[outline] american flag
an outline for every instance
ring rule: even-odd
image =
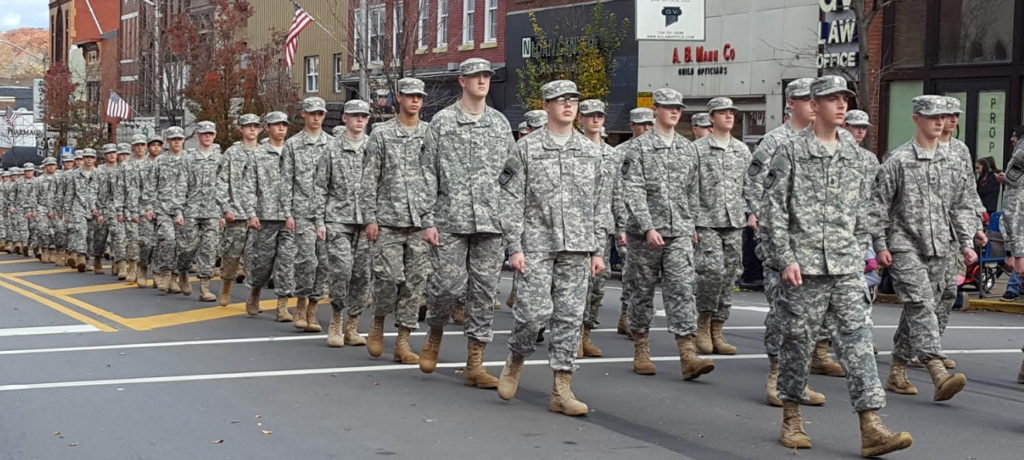
[[[109,117],[121,119],[129,119],[131,116],[131,109],[128,103],[120,97],[113,91],[111,91],[109,96],[106,114]]]
[[[314,21],[314,18],[310,15],[297,4],[293,2],[295,13],[286,37],[285,50],[285,56],[286,66],[290,68],[293,64],[299,35],[306,27]]]

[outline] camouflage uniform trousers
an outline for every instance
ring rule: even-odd
[[[942,359],[946,358],[942,351],[938,318],[936,310],[947,282],[946,273],[949,267],[948,257],[926,257],[913,252],[897,252],[892,254],[891,272],[895,291],[903,307],[898,327],[894,336],[893,358],[907,361],[916,356],[923,364],[932,359]]]
[[[153,258],[156,241],[156,235],[157,219],[147,220],[143,217],[138,224],[138,249],[139,247],[138,261],[140,266],[156,269]]]
[[[88,255],[89,249],[89,245],[94,238],[97,225],[94,218],[87,218],[84,216],[72,216],[67,225],[69,236],[69,250],[84,255]]]
[[[248,221],[239,219],[229,223],[226,223],[220,235],[219,255],[221,260],[221,279],[233,279],[238,275],[242,263],[242,259],[247,241],[248,230]]]
[[[633,291],[632,283],[630,281],[630,274],[632,270],[629,263],[629,255],[628,245],[620,245],[616,242],[615,250],[622,264],[620,273],[621,279],[621,286],[620,299],[621,307],[620,314],[628,314],[628,303]]]
[[[578,367],[575,362],[580,339],[580,330],[590,274],[590,254],[581,252],[525,252],[526,272],[520,274],[518,286],[517,301],[513,309],[514,326],[508,344],[512,352],[524,357],[532,356],[536,348],[536,338],[541,328],[547,327],[551,335],[548,344],[548,355],[549,365],[553,370],[574,372]]]
[[[956,280],[958,275],[962,275],[966,273],[966,267],[964,264],[962,256],[957,248],[953,248],[950,255],[945,258],[947,264],[945,281],[936,313],[940,336],[943,335],[948,325],[952,309],[956,300],[958,289]]]
[[[777,314],[781,317],[782,339],[780,350],[780,371],[778,379],[778,396],[781,400],[798,402],[803,399],[816,335],[825,323],[825,319],[831,317],[836,341],[835,350],[840,364],[844,367],[852,405],[857,412],[880,409],[885,406],[885,394],[880,382],[873,352],[871,330],[866,323],[866,290],[861,276],[857,274],[843,275],[803,275],[801,286],[794,287],[780,282],[777,298]]]
[[[347,288],[347,296],[344,301],[336,305],[334,301],[335,297],[332,293],[332,306],[339,308],[345,307],[347,315],[358,316],[370,305],[372,298],[372,263],[373,245],[367,238],[365,232],[360,230],[355,235],[352,247],[353,265]],[[328,235],[330,238],[330,226],[328,226]],[[328,249],[328,256],[330,259],[330,249]]]
[[[67,231],[66,224],[62,218],[55,217],[50,220],[50,225],[52,236],[52,240],[51,247],[53,248],[66,249],[68,244],[67,237]]]
[[[151,267],[156,271],[176,273],[177,260],[176,259],[177,241],[179,230],[178,226],[174,223],[174,216],[159,214],[155,217],[156,223],[154,237],[154,244],[152,250],[152,263]]]
[[[694,263],[697,275],[696,284],[696,302],[698,311],[702,313],[712,313],[712,320],[727,321],[731,310],[733,287],[742,272],[742,228],[715,228],[697,227],[698,240],[694,250]]]
[[[294,262],[295,256],[294,233],[285,229],[285,221],[261,221],[261,228],[248,232],[243,258],[246,274],[246,284],[251,288],[263,288],[268,282],[273,274],[276,297],[292,297],[294,289]]]
[[[210,279],[219,249],[220,239],[219,218],[185,218],[185,224],[178,229],[177,246],[177,273],[186,274],[194,263],[197,277],[201,279]]]
[[[102,223],[97,223],[93,238],[90,244],[90,255],[94,257],[103,257],[105,251],[106,251],[108,240],[112,235],[111,228],[112,224],[109,219],[104,219]]]
[[[53,239],[51,223],[51,219],[44,214],[37,214],[36,217],[30,220],[31,232],[31,239],[30,243],[37,248],[50,248],[53,244]]]
[[[328,293],[331,300],[332,310],[337,311],[343,311],[348,304],[350,309],[351,292],[350,288],[354,265],[354,252],[359,236],[362,232],[362,226],[340,223],[326,223],[327,234],[326,245],[327,261],[318,268],[326,271],[326,277],[330,282]]]
[[[491,233],[459,234],[440,233],[440,246],[432,248],[433,275],[430,279],[427,294],[429,310],[427,321],[430,327],[442,327],[447,324],[457,301],[464,296],[466,313],[464,327],[465,336],[488,344],[493,338],[493,327],[495,294],[503,261],[504,247],[501,234]],[[579,308],[583,306],[581,297]]]
[[[616,238],[612,236],[608,238],[605,242],[603,257],[606,270],[597,275],[589,277],[587,302],[583,317],[583,324],[588,328],[592,329],[597,327],[600,323],[598,319],[598,314],[603,303],[606,283],[611,275],[611,248]]]
[[[397,326],[403,326],[414,330],[418,328],[418,308],[425,303],[424,291],[432,269],[430,261],[430,247],[422,238],[422,229],[413,227],[380,227],[378,238],[374,243],[372,264],[374,308],[374,316],[385,316],[394,313]]]
[[[697,315],[693,290],[695,275],[692,259],[693,255],[693,245],[690,237],[664,237],[665,245],[659,249],[648,248],[644,235],[629,234],[630,265],[636,270],[633,275],[634,291],[629,303],[629,326],[631,331],[638,333],[647,333],[654,318],[654,300],[656,280],[660,269],[662,277],[663,300],[667,317],[669,332],[678,336],[692,336],[696,334],[697,326]]]
[[[115,262],[127,260],[127,244],[128,240],[127,229],[128,222],[120,222],[115,218],[104,222],[109,230],[110,253]]]
[[[12,239],[15,241],[24,242],[28,242],[30,236],[28,220],[20,210],[12,215]]]
[[[298,298],[305,297],[314,299],[318,301],[323,297],[326,280],[326,275],[323,270],[317,271],[318,264],[322,260],[326,260],[325,251],[325,241],[319,239],[316,234],[316,226],[313,219],[301,218],[294,218],[295,223],[294,244],[294,296]]]
[[[139,260],[140,250],[140,228],[142,225],[141,221],[139,222],[132,222],[129,217],[123,224],[125,229],[125,257],[128,262],[136,262]]]
[[[764,290],[769,309],[765,319],[765,331],[764,342],[766,349],[766,354],[771,357],[778,357],[782,341],[783,319],[778,310],[777,303],[781,281],[779,271],[765,265],[763,270]],[[832,317],[826,316],[815,338],[815,342],[831,339],[830,329],[832,325]],[[870,301],[866,306],[868,327],[872,326],[870,315]]]

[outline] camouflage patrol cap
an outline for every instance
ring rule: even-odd
[[[853,126],[871,126],[871,123],[869,121],[869,116],[865,111],[855,109],[847,112],[845,118],[844,123]]]
[[[575,83],[569,80],[556,80],[545,83],[541,88],[543,98],[546,102],[561,96],[574,96],[578,97],[580,95]]]
[[[528,125],[526,121],[524,121],[519,124],[517,129],[521,134],[528,129]]]
[[[288,124],[288,116],[284,112],[278,111],[273,111],[268,113],[264,117],[264,123],[267,125],[282,123]]]
[[[11,175],[18,175],[23,173],[23,172],[22,168],[14,166],[16,167],[10,167],[9,171]]]
[[[186,137],[182,128],[178,126],[172,126],[164,130],[163,138],[168,140],[175,139],[183,139]]]
[[[946,112],[951,115],[960,115],[964,112],[961,109],[961,104],[960,100],[954,97],[950,96],[944,96],[945,106]]]
[[[470,58],[465,60],[461,63],[459,68],[461,77],[485,72],[493,75],[495,73],[492,68],[491,62],[485,59],[479,58]]]
[[[34,164],[30,162],[27,162],[22,165],[22,167],[23,169],[28,170],[33,170],[35,169],[35,165]]]
[[[857,95],[847,87],[847,81],[842,77],[835,75],[827,75],[816,78],[811,85],[811,93],[812,97],[821,97],[839,93],[842,93],[852,97]]]
[[[107,143],[102,146],[101,149],[102,154],[115,153],[116,153],[118,148],[117,144],[111,143]]]
[[[240,116],[237,121],[238,126],[242,127],[250,125],[260,125],[260,120],[259,116],[251,113],[247,113]]]
[[[398,93],[412,95],[417,94],[426,97],[425,86],[423,81],[416,78],[407,77],[399,80],[397,84]]]
[[[61,155],[61,162],[73,162],[75,159],[75,155],[71,153],[66,153]]]
[[[213,122],[209,121],[201,121],[196,124],[195,133],[198,134],[216,134],[217,131],[216,126]]]
[[[81,150],[79,150],[74,153],[74,159],[77,160],[83,159],[83,151]]]
[[[695,113],[691,118],[691,125],[704,128],[708,128],[712,127],[709,113],[704,112],[700,113]]]
[[[683,96],[681,92],[671,88],[659,88],[653,92],[653,102],[655,106],[684,108],[686,107],[683,101]]]
[[[729,98],[725,97],[715,97],[710,100],[707,104],[708,114],[712,114],[716,111],[725,110],[730,110],[739,111],[739,109],[733,105],[733,101]]]
[[[350,114],[348,115],[359,114],[370,115],[370,105],[365,101],[358,99],[353,99],[346,102],[344,106],[344,114]]]
[[[124,143],[119,143],[121,144],[117,144],[117,154],[120,155],[128,155],[132,153],[132,147],[130,144]]]
[[[322,98],[313,96],[305,98],[302,103],[302,110],[307,113],[318,112],[322,112],[326,113],[326,102]]]
[[[912,113],[931,117],[932,116],[936,116],[947,115],[946,103],[943,99],[943,96],[931,95],[921,95],[912,99]]]
[[[141,134],[137,134],[132,136],[131,140],[131,144],[132,146],[140,144],[147,144],[147,139],[145,135]]]
[[[156,142],[160,143],[162,145],[164,142],[163,138],[160,135],[154,134],[150,136],[149,137],[147,141],[147,145]]]
[[[785,94],[787,99],[800,99],[809,98],[811,93],[811,85],[815,78],[798,78],[788,83],[785,89]]]
[[[631,110],[629,115],[629,119],[630,123],[635,124],[654,124],[654,115],[651,109],[642,107],[638,107]]]
[[[49,166],[53,165],[53,166],[57,165],[57,161],[56,158],[52,157],[48,157],[43,160],[42,165],[43,166]]]
[[[95,158],[97,157],[97,153],[94,149],[90,148],[87,148],[82,150],[81,154],[83,158],[90,157]]]
[[[595,99],[589,99],[581,102],[579,108],[580,114],[584,115],[588,115],[596,113],[606,114],[606,109],[605,105],[602,101]]]
[[[525,113],[524,117],[528,126],[532,128],[538,128],[542,127],[546,125],[548,121],[548,117],[547,113],[543,110],[532,110]]]

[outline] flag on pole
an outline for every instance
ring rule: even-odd
[[[290,68],[294,62],[294,55],[296,51],[299,34],[310,24],[315,21],[311,15],[310,15],[297,4],[293,2],[295,12],[288,32],[286,36],[285,51],[285,58],[286,66]]]
[[[114,91],[110,91],[106,113],[108,117],[122,119],[129,119],[131,116],[131,109],[128,103],[120,97]]]

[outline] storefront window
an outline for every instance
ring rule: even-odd
[[[1003,165],[1004,142],[1007,138],[1005,127],[1006,95],[1005,91],[979,91],[978,96],[977,139],[975,150],[975,158],[993,157],[996,165]]]
[[[900,67],[920,66],[924,64],[925,47],[924,30],[922,26],[923,21],[926,16],[927,1],[902,1],[894,3],[893,39],[893,56],[892,65]]]
[[[911,81],[893,81],[889,86],[887,143],[888,151],[891,151],[902,145],[913,137],[915,132],[915,127],[911,118],[912,112],[912,98],[923,94],[923,82],[919,80]]]
[[[1014,3],[1000,0],[940,0],[939,17],[939,48],[938,63],[943,64],[990,62],[1005,62],[1011,60],[1014,13]],[[926,2],[901,2],[923,4]]]

